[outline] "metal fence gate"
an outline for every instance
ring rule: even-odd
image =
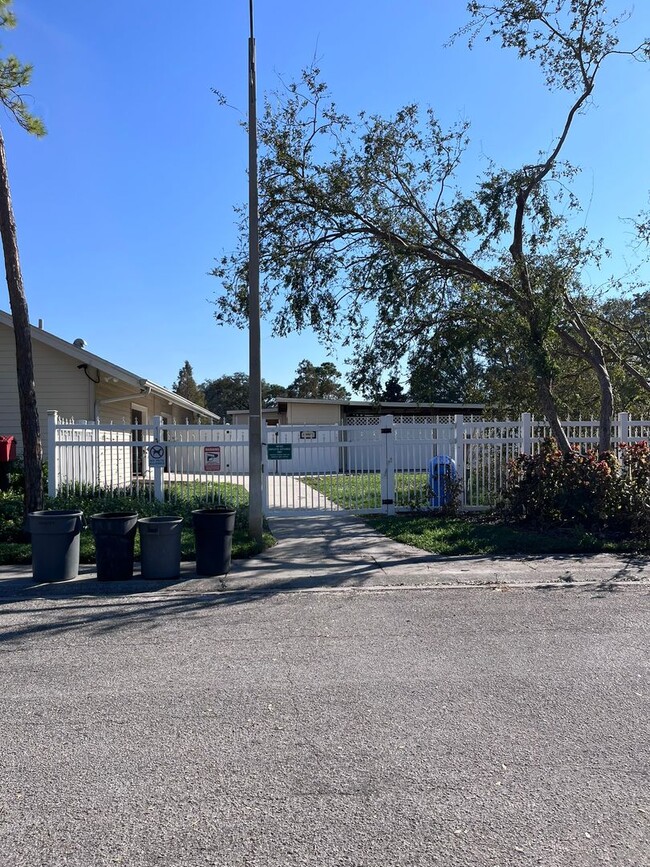
[[[431,421],[384,416],[349,425],[263,425],[264,509],[267,515],[303,512],[391,513],[425,507],[431,504],[428,471],[431,458],[449,457],[456,465],[461,508],[484,509],[494,505],[505,480],[509,461],[521,453],[535,453],[549,433],[548,426],[525,413],[518,421],[477,421],[458,416]],[[225,425],[168,425],[158,417],[150,424],[107,424],[59,419],[56,412],[48,413],[48,482],[50,495],[79,490],[89,493],[129,494],[159,500],[188,499],[244,505],[249,501],[248,428]],[[650,440],[650,421],[635,421],[622,412],[612,425],[613,444]],[[589,447],[598,442],[598,421],[565,421],[564,425],[571,442]]]

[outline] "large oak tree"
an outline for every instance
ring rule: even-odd
[[[577,170],[563,159],[564,148],[580,115],[588,109],[603,65],[622,56],[644,61],[648,56],[648,41],[623,49],[616,34],[622,19],[609,14],[605,0],[479,0],[468,3],[469,23],[459,34],[472,42],[483,35],[541,67],[547,87],[566,95],[557,137],[541,143],[544,154],[511,171],[492,164],[471,190],[461,183],[458,171],[469,140],[466,123],[445,130],[432,110],[409,104],[389,118],[361,114],[354,119],[339,111],[315,68],[268,100],[258,133],[263,150],[260,166],[260,229],[263,302],[279,334],[310,326],[324,339],[342,336],[353,353],[354,386],[377,394],[380,376],[419,346],[436,346],[436,337],[454,320],[462,329],[478,311],[503,323],[500,353],[516,344],[525,374],[534,384],[538,404],[562,450],[571,448],[561,424],[554,387],[563,355],[587,365],[597,379],[600,397],[601,451],[609,447],[613,389],[603,346],[580,307],[581,275],[585,265],[601,257],[601,245],[590,242],[584,230],[573,230],[570,215],[580,206],[571,188]],[[247,277],[246,215],[241,211],[241,245],[213,269],[224,285],[216,318],[241,323],[246,317]]]

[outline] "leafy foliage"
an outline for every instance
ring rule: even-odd
[[[320,365],[316,365],[304,358],[298,366],[295,379],[290,383],[286,391],[287,396],[297,398],[328,399],[326,400],[349,399],[350,395],[340,381],[341,374],[334,364],[330,362],[325,362]]]
[[[381,400],[385,402],[404,402],[411,399],[409,393],[405,392],[398,376],[396,375],[391,375],[386,381],[383,392],[381,395]]]
[[[177,381],[173,384],[172,389],[174,392],[200,406],[205,406],[205,401],[204,394],[195,381],[191,364],[186,360],[179,371]]]
[[[501,512],[511,520],[528,521],[543,527],[577,524],[592,529],[608,528],[637,533],[650,525],[650,450],[646,442],[624,446],[621,462],[611,453],[599,454],[593,449],[580,452],[576,446],[569,454],[563,454],[552,440],[547,440],[536,455],[521,455],[510,463],[506,487],[500,507]]]
[[[30,111],[23,91],[30,83],[33,70],[33,65],[23,64],[13,55],[9,55],[0,61],[0,101],[24,130],[39,137],[45,135],[46,131],[43,122]],[[13,29],[16,25],[16,19],[11,7],[14,0],[0,0],[0,29]]]
[[[491,163],[472,189],[461,183],[459,170],[468,144],[468,124],[444,128],[433,111],[408,103],[389,118],[361,113],[353,119],[339,110],[316,68],[306,69],[300,78],[267,99],[260,127],[260,222],[263,310],[272,317],[278,335],[310,327],[326,342],[341,338],[352,354],[352,386],[372,398],[380,394],[382,377],[405,359],[427,358],[431,371],[450,369],[449,358],[460,357],[469,369],[497,357],[516,356],[521,374],[535,389],[538,406],[564,452],[571,450],[559,421],[555,384],[566,355],[589,369],[599,385],[605,439],[612,410],[611,384],[602,348],[572,298],[585,264],[600,262],[602,246],[589,240],[584,229],[573,230],[569,219],[580,206],[570,187],[578,170],[560,158],[571,129],[588,104],[602,65],[615,53],[645,60],[649,43],[625,51],[618,46],[616,31],[621,19],[609,16],[604,0],[505,0],[468,3],[470,22],[463,32],[471,42],[482,34],[541,66],[548,87],[565,92],[568,101],[558,122],[559,134],[542,155],[512,171]],[[242,207],[239,248],[219,261],[213,272],[225,289],[217,301],[217,320],[242,324],[247,314],[247,219]],[[449,353],[452,327],[470,328],[481,325],[476,354]]]
[[[249,403],[249,375],[243,372],[236,372],[230,375],[223,375],[218,378],[204,381],[200,386],[207,408],[221,416],[224,421],[228,421],[227,410],[248,409]],[[269,407],[277,396],[285,393],[286,389],[280,385],[269,383],[262,378],[262,406]]]

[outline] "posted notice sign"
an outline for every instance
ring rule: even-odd
[[[268,460],[292,460],[292,444],[288,443],[289,444],[267,444],[267,456]]]
[[[204,446],[204,472],[216,472],[221,470],[221,446]]]
[[[156,443],[148,447],[149,465],[150,468],[164,468],[166,461],[166,450],[164,446]]]

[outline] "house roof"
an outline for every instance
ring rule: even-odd
[[[196,414],[220,422],[221,417],[170,390],[87,351],[81,347],[62,339],[40,327],[30,325],[32,339],[58,350],[75,359],[80,363],[93,367],[109,376],[126,383],[136,389],[147,390],[167,400],[180,407]],[[0,310],[0,322],[13,329],[13,321],[11,316],[5,312]]]
[[[411,402],[359,401],[340,399],[336,400],[286,397],[278,396],[275,400],[275,409],[262,409],[262,413],[276,412],[280,404],[320,405],[329,406],[334,405],[342,407],[348,410],[365,410],[386,411],[386,414],[391,414],[395,411],[402,414],[412,414],[424,411],[444,414],[481,413],[485,408],[485,404],[479,403],[447,403],[437,402],[425,403]],[[249,410],[228,410],[226,415],[243,414]]]

